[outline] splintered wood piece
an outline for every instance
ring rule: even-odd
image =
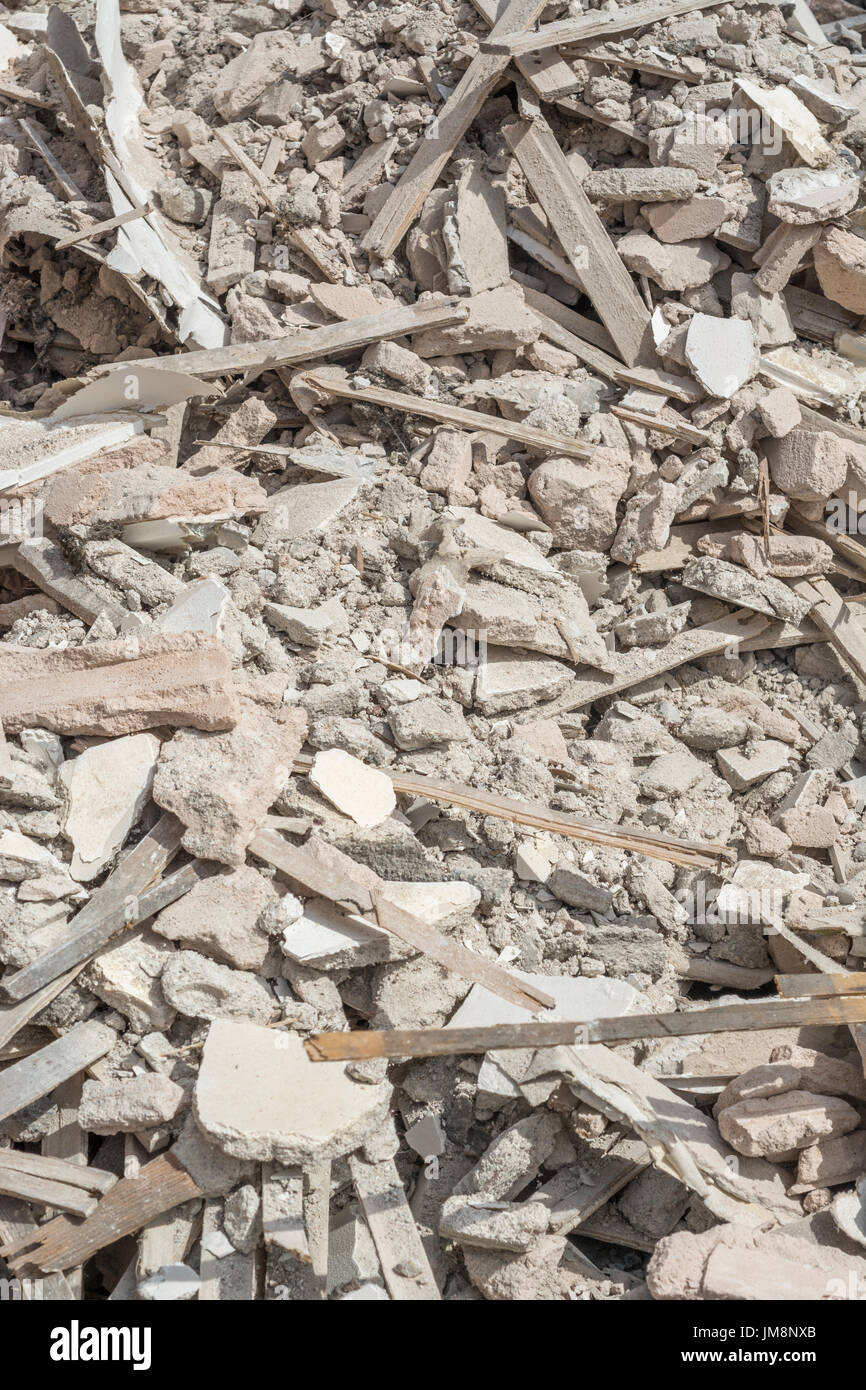
[[[397,185],[379,212],[361,244],[364,250],[384,260],[392,255],[415,219],[466,131],[480,113],[487,98],[510,62],[509,55],[476,54],[455,89],[424,134],[415,153]],[[535,22],[544,7],[544,0],[511,0],[491,35],[497,37],[525,30]]]
[[[632,367],[651,349],[650,314],[637,292],[630,274],[617,253],[601,221],[584,192],[546,120],[539,116],[536,120],[510,123],[503,128],[503,133],[549,221],[584,290],[611,335],[624,362]]]
[[[862,683],[866,684],[866,633],[846,604],[826,579],[813,579],[795,581],[791,587],[801,596],[814,601],[809,616],[826,635],[829,642],[845,665],[850,668]]]
[[[366,1163],[356,1153],[348,1161],[353,1184],[377,1252],[388,1292],[395,1301],[438,1301],[441,1297],[405,1193],[404,1187],[395,1163],[391,1158],[375,1164]]]
[[[117,1178],[113,1173],[83,1164],[15,1149],[0,1149],[0,1166],[6,1171],[15,1171],[38,1178],[78,1188],[86,1192],[104,1194],[116,1184]]]
[[[555,50],[548,50],[542,53],[527,55],[517,59],[515,65],[531,91],[541,100],[551,101],[582,89],[584,82],[577,75],[569,63]],[[472,0],[473,6],[492,29],[506,8],[507,0]]]
[[[23,1028],[71,983],[85,966],[83,962],[36,991],[20,1002],[0,1004],[0,1049],[6,1047],[19,1031]]]
[[[16,1113],[107,1054],[117,1042],[117,1034],[107,1026],[92,1021],[78,1024],[57,1040],[6,1068],[0,1075],[0,1120]]]
[[[614,670],[608,673],[576,673],[567,692],[545,705],[545,719],[555,718],[636,685],[683,664],[730,649],[736,651],[747,649],[746,643],[760,636],[770,625],[767,617],[745,610],[739,610],[723,618],[682,632],[658,648],[633,649],[617,657]],[[531,711],[527,717],[537,717]]]
[[[166,813],[119,865],[71,922],[72,936],[1,982],[0,990],[13,1000],[23,1000],[90,959],[121,931],[145,920],[189,891],[199,879],[212,871],[211,866],[198,862],[187,866],[150,888],[153,880],[180,849],[184,827],[172,813]]]
[[[37,129],[29,119],[19,118],[19,125],[26,135],[46,165],[65,198],[69,201],[86,201],[85,196],[66,172],[63,167],[53,154]]]
[[[522,27],[529,32],[518,31],[503,37],[495,31],[480,44],[482,52],[504,54],[509,58],[546,49],[579,43],[628,31],[639,27],[648,26],[669,18],[714,7],[721,0],[646,0],[646,2],[623,7],[613,12],[605,10],[591,10],[574,18],[543,25],[533,32],[528,25]]]
[[[793,1000],[774,1000],[727,1006],[717,1006],[681,1013],[635,1015],[607,1018],[584,1023],[544,1021],[461,1028],[432,1028],[412,1030],[363,1030],[312,1035],[304,1044],[310,1058],[317,1062],[385,1057],[400,1058],[480,1053],[503,1048],[538,1048],[620,1042],[744,1030],[760,1030],[784,1027],[829,1026],[866,1022],[866,997]]]
[[[87,240],[98,240],[108,233],[132,221],[140,219],[150,214],[153,210],[152,205],[148,202],[136,206],[124,213],[106,220],[93,223],[66,237],[55,243],[54,250],[61,251]]]
[[[635,409],[622,406],[614,406],[611,411],[616,417],[640,426],[647,430],[683,439],[698,446],[712,444],[713,437],[706,431],[697,428],[681,417],[677,419],[672,411],[667,415],[654,415]]]
[[[852,996],[866,993],[866,972],[847,971],[839,974],[808,973],[800,974],[780,974],[775,976],[775,982],[780,995],[787,999],[808,997],[813,998],[830,997],[842,995]]]
[[[8,1245],[38,1230],[29,1207],[16,1198],[0,1196],[0,1245]],[[58,1273],[35,1279],[20,1278],[17,1291],[22,1301],[73,1301],[79,1296],[63,1274]]]
[[[292,846],[274,831],[258,831],[249,846],[250,852],[270,863],[309,894],[325,897],[355,913],[372,915],[365,918],[371,926],[379,926],[464,978],[483,985],[498,996],[534,1013],[541,1007],[554,1007],[554,999],[535,986],[519,980],[501,967],[483,959],[396,906],[387,899],[388,884],[365,866],[358,865],[339,850],[314,836],[302,847]]]
[[[145,1165],[136,1179],[122,1179],[104,1196],[90,1216],[78,1225],[64,1215],[1,1247],[0,1254],[14,1272],[27,1267],[35,1267],[46,1272],[62,1271],[82,1264],[99,1250],[127,1235],[131,1235],[164,1212],[186,1201],[203,1196],[201,1191],[184,1167],[170,1152]]]
[[[736,851],[722,844],[691,842],[660,832],[642,830],[583,818],[549,809],[541,803],[523,801],[420,774],[389,772],[385,773],[390,777],[396,792],[424,797],[432,801],[459,807],[567,837],[634,852],[686,866],[720,869],[722,861],[735,862]],[[306,774],[312,766],[312,758],[300,756],[294,760],[293,771]]]
[[[595,447],[571,438],[452,404],[392,390],[372,387],[360,388],[322,373],[312,371],[304,373],[301,379],[319,391],[344,399],[361,401],[429,418],[472,431],[480,431],[515,440],[535,450],[581,459],[591,458]]]
[[[455,297],[444,297],[440,300],[386,310],[272,339],[124,362],[120,367],[125,371],[140,367],[181,371],[193,376],[208,379],[226,374],[242,374],[255,370],[262,371],[333,357],[377,342],[465,321],[468,315],[467,306]]]
[[[5,1166],[0,1158],[0,1193],[44,1206],[48,1206],[86,1217],[96,1209],[98,1198],[77,1187]]]

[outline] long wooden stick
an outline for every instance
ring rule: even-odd
[[[649,353],[651,347],[650,314],[637,292],[631,276],[617,252],[602,222],[580,185],[546,120],[540,114],[534,119],[505,124],[503,133],[549,221],[584,291],[589,297],[627,365],[632,366]]]
[[[396,792],[425,797],[432,801],[461,808],[576,839],[643,854],[687,867],[721,868],[723,862],[736,862],[736,851],[723,844],[692,842],[657,832],[592,820],[552,810],[540,803],[519,800],[421,774],[388,772]],[[312,766],[312,758],[299,755],[293,762],[293,772],[306,774]]]
[[[825,998],[843,995],[852,996],[866,993],[866,972],[847,971],[840,974],[805,973],[801,974],[780,974],[774,978],[780,996],[786,999],[805,998]]]
[[[110,1051],[117,1039],[117,1034],[105,1025],[90,1021],[78,1024],[62,1037],[6,1068],[0,1075],[0,1120],[17,1112],[48,1093],[70,1077],[85,1069]]]
[[[468,315],[467,305],[455,297],[448,297],[440,300],[392,309],[267,340],[124,362],[111,369],[128,371],[140,367],[180,371],[207,379],[226,374],[244,373],[257,368],[263,370],[311,362],[319,358],[328,358],[364,347],[376,342],[464,321]]]
[[[581,1023],[556,1021],[503,1024],[479,1027],[373,1031],[362,1030],[312,1035],[304,1044],[310,1058],[317,1062],[377,1057],[402,1058],[480,1053],[503,1048],[540,1048],[601,1043],[610,1044],[643,1039],[677,1037],[745,1030],[757,1030],[814,1025],[835,1025],[866,1022],[866,998],[845,997],[841,998],[763,1001],[749,1004],[711,1007],[682,1013],[629,1015]]]
[[[721,0],[648,0],[648,2],[624,7],[616,11],[592,10],[571,19],[543,25],[536,31],[516,32],[505,37],[495,31],[480,43],[482,52],[500,54],[509,58],[609,36],[687,13],[700,11],[715,6]]]
[[[480,113],[486,100],[510,61],[510,54],[479,54],[473,58],[459,83],[426,132],[401,179],[379,212],[362,242],[364,250],[382,259],[391,256],[410,227],[466,131]],[[544,7],[544,0],[511,0],[504,13],[493,29],[491,37],[495,39],[510,34],[519,34],[534,23]]]
[[[273,831],[258,831],[248,847],[251,853],[271,864],[309,893],[325,897],[341,906],[348,904],[350,911],[371,914],[367,919],[371,926],[379,926],[433,959],[444,968],[483,986],[506,1001],[534,1012],[543,1007],[555,1007],[555,1000],[536,986],[520,980],[498,965],[483,958],[404,911],[388,899],[388,883],[326,842],[313,837],[302,847],[294,846]]]
[[[98,239],[109,232],[140,218],[147,216],[153,210],[150,202],[134,207],[126,212],[106,220],[94,223],[62,239],[55,244],[54,251],[61,251],[87,240]]]
[[[536,450],[581,459],[592,458],[594,447],[578,440],[441,401],[392,390],[372,387],[362,388],[318,372],[312,371],[304,374],[303,380],[322,392],[348,400],[356,400],[429,418],[469,430],[495,434],[524,444]]]
[[[157,884],[152,882],[179,850],[184,828],[177,818],[168,812],[125,858],[71,922],[72,933],[67,939],[0,983],[0,990],[10,1000],[23,1000],[90,958],[122,930],[144,920],[183,895],[210,869],[197,864],[185,866],[179,873]]]

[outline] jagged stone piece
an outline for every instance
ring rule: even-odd
[[[161,744],[154,735],[143,733],[109,741],[88,749],[64,763],[58,775],[66,790],[67,802],[64,832],[75,848],[69,872],[79,882],[87,882],[96,877],[123,843],[132,826],[136,823],[149,797]]]
[[[294,1034],[245,1023],[215,1022],[211,1025],[194,1094],[194,1112],[199,1127],[226,1152],[234,1156],[289,1165],[318,1163],[342,1157],[356,1149],[385,1122],[391,1093],[390,1083],[364,1084],[351,1080],[344,1063],[312,1063],[307,1057],[300,1039]]]

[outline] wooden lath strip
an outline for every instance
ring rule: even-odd
[[[715,7],[721,0],[647,0],[647,2],[623,7],[616,11],[592,10],[571,19],[543,25],[534,31],[518,32],[505,36],[495,31],[481,43],[481,52],[506,56],[510,58],[551,48],[580,43],[650,25],[666,19]]]
[[[722,844],[693,842],[657,832],[596,821],[552,810],[540,803],[523,801],[421,774],[401,773],[385,770],[397,792],[424,797],[430,800],[572,838],[638,853],[684,866],[720,869],[724,862],[736,862],[736,851]],[[293,771],[305,774],[311,769],[313,760],[301,755],[293,761]]]
[[[459,83],[426,132],[402,177],[378,214],[362,242],[363,249],[381,259],[391,256],[412,224],[466,131],[480,113],[487,99],[508,65],[511,55],[479,53],[474,57]],[[497,38],[513,33],[520,34],[534,23],[544,8],[544,0],[511,0],[504,13],[492,30],[492,37]]]
[[[651,1038],[668,1038],[746,1030],[765,1030],[783,1027],[832,1026],[866,1022],[866,997],[760,1001],[755,1003],[713,1007],[681,1013],[629,1015],[581,1023],[553,1021],[456,1028],[397,1029],[382,1031],[366,1030],[312,1035],[304,1044],[309,1057],[316,1062],[363,1059],[375,1057],[404,1058],[482,1053],[503,1048],[541,1048],[595,1044],[614,1044]]]

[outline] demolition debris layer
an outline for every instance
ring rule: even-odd
[[[849,1299],[866,1279],[866,53],[863,11],[844,0],[564,5],[515,0],[353,7],[345,0],[271,0],[251,6],[102,0],[27,12],[0,6],[0,1276],[51,1300],[539,1301]]]

